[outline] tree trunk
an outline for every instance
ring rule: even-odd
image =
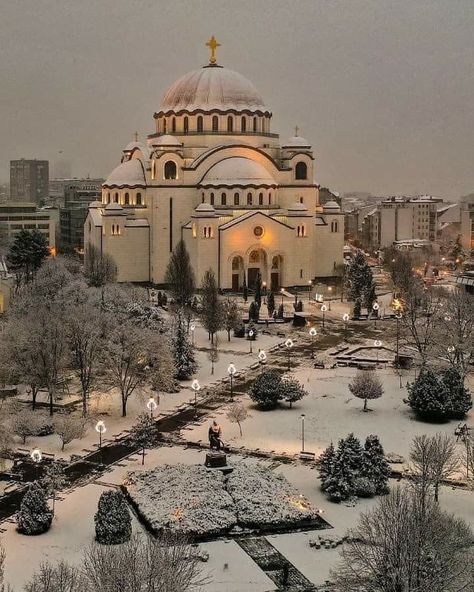
[[[364,412],[368,411],[367,404],[367,398],[365,398],[364,401],[364,405],[363,410]]]
[[[292,401],[291,400],[289,401],[290,405],[290,409],[292,409]]]
[[[437,503],[439,502],[439,489],[440,485],[439,482],[435,482],[434,487],[434,498]]]
[[[122,417],[126,417],[127,413],[126,412],[127,399],[125,395],[122,392]]]
[[[65,446],[65,442],[66,441],[62,440],[62,444],[61,451],[64,451]]]
[[[53,417],[54,410],[53,407],[53,392],[51,389],[49,392],[49,411],[50,417]]]
[[[86,390],[83,390],[82,395],[82,413],[83,417],[87,417],[87,395],[88,395]]]
[[[38,392],[38,388],[33,385],[31,385],[32,401],[32,409],[33,411],[36,410],[36,401]]]
[[[145,455],[145,447],[143,447],[142,454],[142,466],[144,465]]]
[[[243,434],[242,433],[242,429],[241,424],[239,421],[238,424],[240,432],[240,434],[241,438]]]
[[[228,342],[230,342],[231,338],[230,336],[231,332],[231,330],[229,330],[227,331],[228,335]]]

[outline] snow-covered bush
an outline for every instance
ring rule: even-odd
[[[367,498],[373,497],[375,494],[375,486],[373,482],[369,478],[365,477],[358,477],[354,479],[354,492],[358,497]]]
[[[249,394],[252,400],[257,403],[260,408],[265,409],[270,409],[276,407],[281,397],[281,375],[277,372],[273,370],[267,370],[259,375],[254,382],[249,390]]]
[[[27,535],[39,535],[49,530],[52,522],[53,514],[48,505],[47,500],[47,496],[43,488],[36,482],[30,484],[29,488],[22,500],[19,512],[16,517],[18,532]]]
[[[125,499],[122,493],[117,490],[107,490],[101,494],[98,505],[98,510],[94,516],[96,537],[97,542],[108,545],[113,544],[120,544],[129,540],[132,534],[131,523],[131,516]]]

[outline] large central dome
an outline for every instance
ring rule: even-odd
[[[261,96],[252,83],[240,74],[234,71],[215,65],[212,65],[187,73],[175,82],[166,93],[160,107],[160,112],[166,114],[171,113],[187,112],[232,111],[258,113],[262,114],[268,112]]]

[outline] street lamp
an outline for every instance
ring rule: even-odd
[[[314,359],[314,339],[317,335],[317,330],[313,327],[309,329],[309,334],[311,337],[311,359]]]
[[[382,342],[379,340],[375,340],[374,343],[374,345],[377,349],[377,366],[379,362],[379,349],[382,345]]]
[[[301,414],[301,442],[302,446],[301,448],[301,452],[304,452],[305,450],[305,414]]]
[[[262,287],[264,300],[264,304],[266,304],[267,288],[267,284],[264,280],[264,282],[262,282]]]
[[[285,347],[287,348],[288,360],[288,371],[290,371],[290,362],[291,348],[292,348],[294,344],[292,340],[291,339],[287,339],[285,342]]]
[[[234,376],[236,373],[236,368],[235,366],[232,362],[228,367],[228,372],[230,379],[230,396],[232,402],[233,400],[233,384]]]
[[[153,397],[150,397],[146,405],[147,408],[150,413],[150,416],[153,420],[154,415],[154,411],[156,410],[158,406],[157,403]]]
[[[350,317],[348,313],[344,313],[342,318],[344,322],[344,340],[347,341],[348,321],[349,323]]]
[[[191,324],[190,328],[191,332],[192,340],[192,344],[194,347],[195,339],[195,331],[196,327],[195,324]]]
[[[38,477],[38,466],[42,459],[42,455],[41,451],[37,448],[35,448],[30,454],[30,456],[34,463],[35,467],[35,481],[37,481]]]
[[[266,362],[267,360],[267,356],[264,350],[260,350],[260,351],[258,355],[259,362],[261,366],[262,370],[262,374],[263,372],[263,366]]]
[[[312,280],[308,280],[308,303],[311,300],[312,284],[313,283]]]
[[[281,303],[283,307],[284,292],[284,290],[282,287],[280,290],[281,298]]]
[[[248,331],[248,335],[250,343],[250,348],[249,353],[252,354],[253,352],[252,346],[253,338],[255,334],[255,333],[253,329],[251,329]]]
[[[378,314],[379,308],[380,310],[380,305],[376,302],[374,302],[372,306],[372,307],[374,314],[374,329],[376,329],[376,325]]]
[[[396,367],[399,371],[399,387],[402,388],[401,371],[399,355],[399,336],[400,338],[399,324],[402,317],[402,313],[396,313],[395,317],[396,319]]]
[[[329,292],[328,296],[328,300],[329,312],[331,309],[331,301],[330,297],[332,292],[332,286],[328,286],[328,292]]]
[[[195,378],[192,382],[191,387],[194,392],[194,403],[195,413],[195,417],[197,417],[197,395],[201,388],[198,380]]]
[[[325,313],[327,312],[328,308],[324,303],[321,307],[322,317],[322,328],[324,332],[325,330]]]
[[[99,448],[101,456],[101,464],[103,464],[102,453],[102,435],[106,432],[106,428],[105,424],[103,420],[99,420],[96,424],[95,429],[98,432],[99,436]]]

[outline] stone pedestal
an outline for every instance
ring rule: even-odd
[[[206,457],[205,466],[209,468],[219,468],[219,469],[227,467],[227,462],[225,453],[221,451],[211,451],[206,453]]]

